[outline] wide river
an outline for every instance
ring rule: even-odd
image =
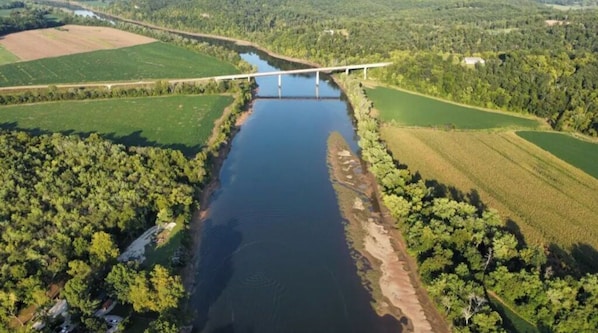
[[[343,222],[328,174],[326,158],[327,137],[333,130],[341,133],[355,150],[355,134],[347,101],[341,99],[341,92],[333,83],[322,80],[316,94],[315,76],[282,76],[282,88],[279,92],[277,77],[258,78],[259,89],[252,114],[234,138],[231,149],[220,171],[220,187],[212,196],[203,230],[197,275],[197,287],[191,298],[191,307],[195,312],[196,331],[207,332],[384,332],[389,328],[388,320],[381,320],[371,309],[369,295],[361,284],[345,240]],[[243,59],[258,67],[260,72],[277,70],[271,58],[253,53],[243,53]]]

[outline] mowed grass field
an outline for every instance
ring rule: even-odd
[[[594,143],[580,140],[566,134],[551,132],[521,131],[516,134],[533,143],[572,165],[577,167],[598,179],[598,143]]]
[[[63,83],[73,83],[103,81],[125,81],[170,78],[184,78],[203,77],[239,73],[233,65],[221,61],[213,57],[195,52],[181,47],[161,42],[155,42],[147,44],[108,50],[103,50],[44,59],[0,65],[0,86],[12,86]]]
[[[414,128],[401,128],[387,125],[382,127],[382,136],[396,160],[408,166],[410,170],[419,172],[424,179],[433,180],[462,192],[465,198],[478,196],[485,205],[498,210],[502,217],[515,223],[528,243],[548,245],[554,244],[571,253],[583,263],[598,267],[598,255],[592,248],[598,249],[598,180],[518,136],[512,132],[490,133],[471,131],[464,132]]]
[[[427,127],[436,127],[466,129],[509,128],[520,129],[534,129],[541,126],[538,120],[496,112],[489,112],[446,102],[431,98],[386,87],[366,88],[367,97],[374,103],[374,108],[380,112],[380,119],[384,122],[392,122],[404,126]]]
[[[221,117],[223,110],[234,101],[231,96],[210,95],[206,96],[176,96],[77,101],[71,101],[8,106],[0,107],[0,128],[25,130],[34,133],[59,132],[85,135],[92,132],[96,132],[109,139],[126,145],[157,146],[178,149],[189,155],[197,153],[207,141],[212,131],[215,120]]]

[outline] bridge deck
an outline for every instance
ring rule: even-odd
[[[313,68],[279,71],[240,74],[226,75],[198,78],[168,79],[158,79],[139,81],[103,82],[76,83],[68,84],[57,84],[37,85],[0,87],[0,91],[22,90],[35,89],[46,89],[51,85],[60,88],[95,88],[106,87],[109,89],[113,87],[145,86],[154,85],[156,81],[166,81],[170,84],[200,82],[214,80],[225,80],[248,79],[257,77],[274,76],[293,74],[318,73],[322,72],[326,73],[342,71],[383,67],[390,65],[390,62],[385,62],[381,63],[376,63],[353,65]]]

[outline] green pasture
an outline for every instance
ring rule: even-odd
[[[204,77],[238,73],[233,65],[221,61],[213,57],[191,51],[182,47],[160,42],[146,44],[117,49],[96,51],[91,52],[10,64],[0,66],[0,86],[11,86],[104,81],[123,81],[155,79]]]
[[[534,129],[539,127],[539,122],[535,120],[496,112],[490,112],[454,104],[423,96],[385,87],[378,87],[371,89],[366,89],[366,93],[380,114],[381,120],[385,122],[394,122],[400,125],[424,127],[437,127],[467,129],[510,128],[519,128]]]
[[[19,60],[19,58],[7,50],[1,45],[0,46],[0,65],[2,65],[15,62]]]
[[[598,143],[593,143],[577,139],[569,135],[561,133],[553,132],[523,131],[519,131],[515,133],[524,139],[533,143],[557,157],[578,168],[598,179]]]
[[[206,96],[177,96],[75,101],[69,101],[23,105],[16,105],[0,107],[0,128],[24,130],[36,134],[55,132],[69,133],[85,135],[96,132],[109,139],[126,145],[155,146],[177,149],[188,155],[197,153],[209,139],[215,120],[219,118],[224,110],[233,100],[231,96],[210,95]]]

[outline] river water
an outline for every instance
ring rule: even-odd
[[[195,313],[195,330],[203,332],[380,332],[389,330],[388,318],[381,320],[371,309],[369,295],[361,284],[345,240],[343,222],[329,178],[326,161],[327,137],[333,131],[339,131],[356,150],[355,135],[348,104],[341,98],[341,91],[332,83],[322,80],[316,92],[315,75],[282,76],[282,88],[279,92],[277,77],[258,78],[259,89],[252,114],[234,138],[231,149],[219,173],[220,187],[211,198],[208,215],[203,228],[197,275],[197,287],[191,298],[191,307]],[[278,70],[262,55],[243,53],[242,58],[257,67],[260,72]]]

